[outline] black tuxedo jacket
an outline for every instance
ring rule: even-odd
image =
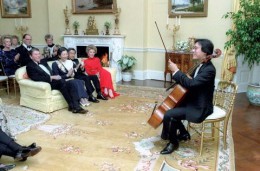
[[[181,106],[185,106],[186,113],[187,111],[186,119],[189,121],[197,123],[202,122],[206,117],[212,113],[213,113],[213,95],[215,86],[214,85],[215,80],[216,70],[214,66],[211,61],[208,62],[203,64],[199,70],[199,71],[196,77],[192,79],[188,78],[185,74],[180,71],[177,72],[173,75],[173,79],[179,84],[188,89],[188,94],[187,92],[186,96],[181,104]],[[193,78],[194,72],[191,75]]]
[[[26,67],[27,73],[29,77],[30,78],[35,81],[38,81],[47,82],[51,84],[52,83],[51,80],[50,75],[45,72],[39,65],[32,61],[28,63]],[[43,65],[50,71],[50,72],[52,76],[52,72],[50,68],[47,63],[43,62],[45,63],[40,63]]]
[[[19,61],[17,62],[21,65],[19,66],[25,66],[30,62],[32,61],[30,57],[29,52],[23,45],[20,45],[20,46],[16,48],[16,50],[20,55]]]

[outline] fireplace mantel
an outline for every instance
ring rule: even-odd
[[[63,35],[64,41],[64,46],[67,48],[75,48],[75,50],[77,46],[87,46],[91,44],[95,45],[96,46],[105,46],[109,47],[109,54],[111,54],[110,61],[110,67],[115,68],[117,68],[117,73],[116,80],[117,82],[121,80],[121,72],[118,67],[117,61],[120,59],[123,54],[125,37],[124,35]]]

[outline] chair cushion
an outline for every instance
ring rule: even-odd
[[[0,81],[4,81],[8,79],[8,77],[6,76],[0,76]]]
[[[8,78],[15,79],[15,75],[9,75]]]
[[[226,116],[226,111],[217,106],[214,106],[213,111],[214,112],[205,119],[207,120],[218,119]]]

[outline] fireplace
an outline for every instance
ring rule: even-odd
[[[109,47],[107,46],[96,46],[97,48],[97,52],[95,56],[99,58],[103,67],[107,67],[111,66],[109,64],[110,58]],[[88,46],[78,46],[76,47],[77,53],[77,57],[80,58],[85,58],[87,56],[86,53],[86,47]]]
[[[75,48],[77,51],[77,56],[80,57],[86,57],[86,46],[93,44],[97,47],[97,56],[103,61],[104,65],[105,66],[113,68],[116,68],[117,72],[116,79],[117,82],[121,80],[122,79],[121,74],[120,68],[118,66],[117,61],[122,58],[120,57],[123,55],[124,45],[125,36],[123,35],[63,35],[64,39],[64,46],[67,48]]]

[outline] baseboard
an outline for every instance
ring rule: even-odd
[[[147,80],[151,79],[164,81],[164,72],[160,71],[150,70],[143,71],[139,70],[135,70],[133,73],[133,79],[140,80]],[[166,81],[170,81],[171,77],[170,74],[167,74],[166,77]],[[215,86],[217,85],[220,80],[221,79],[216,78],[215,81]]]

